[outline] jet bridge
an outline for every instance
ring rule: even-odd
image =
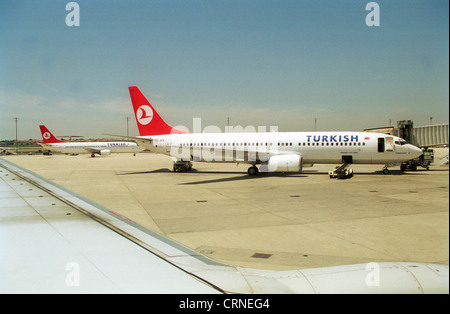
[[[449,134],[449,124],[440,124],[414,127],[413,121],[409,120],[402,120],[397,122],[397,129],[392,126],[366,129],[363,131],[372,132],[376,132],[386,134],[395,135],[418,147],[422,148],[423,152],[423,155],[417,158],[402,164],[400,169],[403,171],[409,169],[415,171],[419,167],[423,167],[427,169],[434,161],[434,151],[432,147],[443,146],[448,146],[449,142],[448,136]]]

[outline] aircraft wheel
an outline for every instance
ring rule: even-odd
[[[251,166],[253,167],[249,167],[248,170],[248,174],[253,176],[258,174],[258,172],[259,172],[257,167],[255,166]]]
[[[346,178],[351,178],[353,175],[353,170],[351,169],[349,169],[345,171],[345,174]]]
[[[386,168],[384,169],[383,170],[383,174],[388,174],[391,172]]]

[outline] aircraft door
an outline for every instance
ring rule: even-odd
[[[378,140],[378,152],[383,153],[385,150],[385,138],[383,137],[379,137]]]
[[[171,146],[172,146],[171,140],[169,139],[167,139],[163,142],[165,142],[165,147],[167,152],[170,153],[172,148]]]
[[[393,152],[394,150],[394,138],[389,136],[387,137],[379,137],[378,140],[378,152],[382,153],[385,152]]]
[[[389,152],[393,152],[394,150],[394,138],[392,137],[386,137],[385,148],[386,151]]]

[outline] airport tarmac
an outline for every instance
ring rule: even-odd
[[[92,158],[87,155],[71,156],[61,155],[1,156],[3,158],[73,191],[151,230],[158,232],[211,258],[224,263],[245,267],[279,270],[300,269],[372,262],[396,262],[403,261],[449,265],[449,166],[439,166],[439,155],[448,154],[447,150],[435,155],[435,162],[428,171],[422,168],[415,172],[401,173],[398,166],[392,168],[389,175],[381,174],[382,165],[353,165],[355,177],[345,180],[330,179],[327,174],[335,165],[316,165],[298,174],[262,174],[253,177],[247,174],[248,165],[199,163],[193,163],[194,171],[172,173],[172,162],[169,157],[150,153],[130,154],[117,154]]]

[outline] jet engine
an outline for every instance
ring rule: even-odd
[[[302,156],[298,155],[291,154],[287,155],[279,155],[270,157],[267,166],[267,170],[270,172],[298,172],[302,170]]]
[[[108,150],[104,149],[106,150],[101,150],[100,153],[100,155],[108,155],[112,152],[109,150]]]

